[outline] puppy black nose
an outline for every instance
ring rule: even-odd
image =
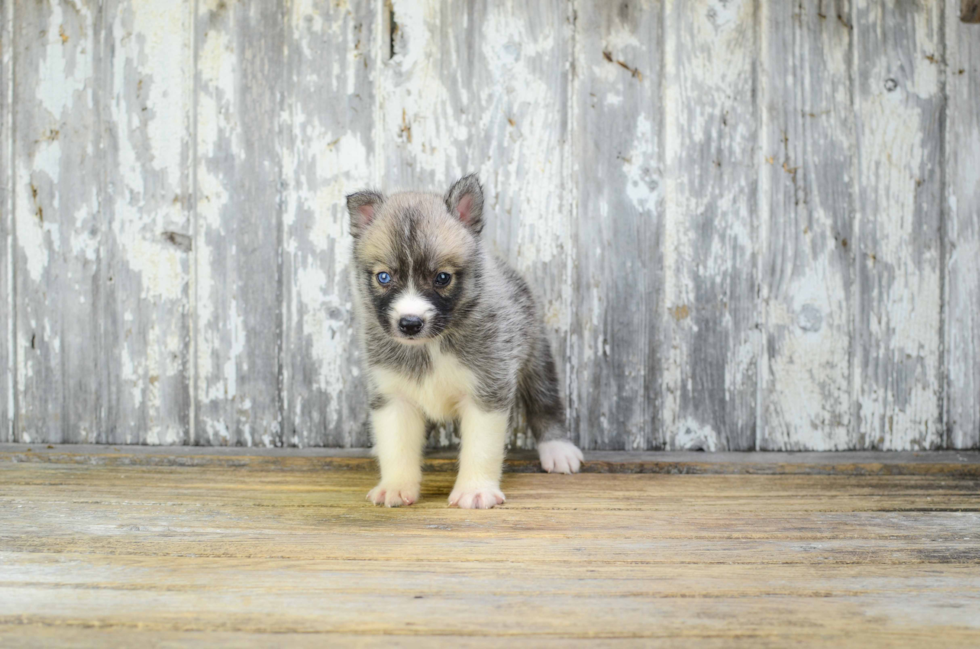
[[[423,327],[423,320],[417,316],[405,316],[399,319],[398,327],[401,332],[407,335],[414,335],[420,332]]]

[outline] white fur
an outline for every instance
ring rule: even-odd
[[[575,444],[566,440],[553,440],[538,443],[537,447],[542,468],[549,473],[562,473],[569,474],[578,472],[584,459],[582,452]]]
[[[401,318],[407,316],[416,316],[426,320],[434,314],[435,310],[432,304],[414,292],[407,292],[394,301],[391,307],[392,320],[396,323]]]
[[[393,398],[382,408],[372,412],[372,422],[375,438],[374,451],[379,461],[382,477],[378,485],[368,493],[368,499],[375,504],[393,507],[412,504],[418,500],[420,491],[422,454],[425,440],[425,423],[421,414],[414,405],[401,398]]]
[[[471,372],[452,355],[442,353],[437,342],[429,342],[428,346],[431,360],[431,369],[420,382],[394,371],[378,368],[371,372],[378,391],[383,395],[401,397],[416,405],[433,421],[447,421],[459,416],[458,406],[460,402],[474,394],[475,380]]]
[[[461,433],[460,466],[456,482],[448,503],[464,508],[488,509],[503,503],[505,499],[499,487],[504,458],[509,417],[507,412],[484,412],[470,399],[461,404],[460,421]]]
[[[369,362],[373,406],[381,411],[372,414],[382,480],[369,496],[375,504],[408,504],[417,498],[423,440],[419,419],[438,421],[461,420],[460,471],[450,502],[461,507],[491,507],[504,502],[499,488],[510,412],[518,400],[525,402],[528,426],[537,439],[558,439],[567,435],[552,354],[539,313],[527,284],[492,253],[478,235],[482,226],[482,191],[476,176],[468,176],[455,183],[447,196],[431,193],[403,192],[386,197],[371,190],[348,196],[356,264],[351,265],[354,304]],[[386,246],[409,244],[412,261],[403,270],[405,279],[414,277],[411,266],[423,245],[438,253],[453,253],[446,258],[464,259],[472,275],[451,267],[459,284],[449,292],[460,301],[453,313],[469,314],[460,320],[442,313],[408,280],[383,314],[372,311],[375,299],[384,289],[364,282],[363,271],[381,272]],[[541,444],[542,464],[549,471],[575,472],[583,457],[570,442]],[[406,336],[399,334],[398,319],[413,315],[429,321],[417,335]],[[441,342],[467,359],[467,365],[440,349]],[[365,223],[364,205],[377,206],[377,215]],[[418,236],[403,242],[404,225],[416,228]],[[439,341],[428,339],[437,329],[451,335]],[[500,411],[488,412],[477,405],[491,403]],[[440,328],[432,326],[434,318],[444,315]],[[410,350],[395,345],[416,346]]]
[[[421,413],[436,421],[444,421],[459,417],[461,430],[460,470],[449,503],[464,508],[488,508],[504,503],[504,496],[499,487],[504,457],[509,418],[507,412],[486,412],[478,407],[473,396],[476,383],[472,373],[452,355],[442,353],[436,341],[428,344],[432,366],[422,380],[417,381],[391,370],[376,368],[371,373],[377,389],[389,399],[389,403],[375,414],[372,422],[375,432],[375,449],[381,465],[382,481],[369,495],[372,502],[394,506],[411,503],[417,499],[424,431]],[[392,491],[408,493],[410,503],[403,497],[389,498]]]

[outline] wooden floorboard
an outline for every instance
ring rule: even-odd
[[[779,475],[631,473],[591,473],[571,477],[517,472],[505,475],[506,506],[490,511],[462,511],[445,506],[453,475],[444,471],[427,474],[418,506],[395,510],[371,507],[363,498],[376,476],[361,463],[327,470],[315,464],[256,462],[233,467],[217,462],[189,466],[43,460],[26,461],[0,448],[0,646],[411,646],[578,645],[596,641],[605,646],[979,646],[980,636],[980,477],[967,473],[931,471],[915,475],[785,472]]]

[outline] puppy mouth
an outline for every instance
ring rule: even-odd
[[[391,337],[395,340],[395,341],[403,345],[410,346],[416,346],[423,345],[431,340],[431,337],[418,335],[409,337],[398,334]]]

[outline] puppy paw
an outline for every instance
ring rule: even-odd
[[[539,443],[537,447],[542,468],[548,473],[562,473],[566,474],[577,473],[585,459],[581,450],[568,440],[553,440]]]
[[[505,502],[505,497],[497,485],[457,485],[453,490],[449,498],[449,506],[458,506],[462,509],[490,509]]]
[[[416,484],[401,485],[384,483],[380,483],[367,494],[367,499],[375,505],[382,505],[389,507],[409,506],[418,501],[420,492],[420,485]]]

